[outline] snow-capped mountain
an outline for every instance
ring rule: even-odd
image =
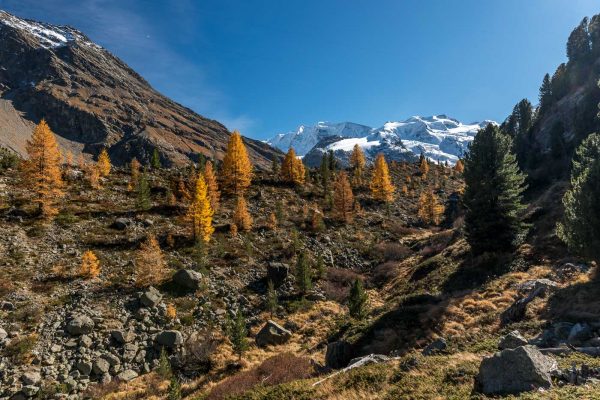
[[[389,159],[404,160],[409,160],[422,153],[431,160],[445,162],[454,163],[465,154],[477,131],[494,121],[486,121],[479,123],[464,124],[455,119],[442,115],[428,117],[414,116],[402,122],[388,122],[379,128],[373,128],[348,122],[344,123],[332,124],[321,122],[314,126],[300,126],[297,131],[278,135],[266,143],[285,151],[292,146],[299,156],[308,156],[306,161],[317,160],[319,155],[332,149],[343,163],[356,144],[362,148],[368,159],[373,159],[377,153],[383,152]]]

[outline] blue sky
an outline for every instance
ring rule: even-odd
[[[248,136],[265,139],[277,133],[295,129],[300,124],[312,124],[318,121],[351,121],[377,127],[389,120],[401,120],[413,115],[447,114],[466,122],[488,119],[503,120],[517,101],[525,96],[537,102],[537,92],[544,73],[553,71],[565,58],[565,45],[568,35],[584,16],[600,13],[600,3],[595,0],[201,0],[0,0],[0,8],[24,17],[74,26],[124,60],[164,94],[204,115],[218,120]]]

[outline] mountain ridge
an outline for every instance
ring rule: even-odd
[[[223,157],[229,135],[228,129],[219,122],[199,115],[158,92],[140,75],[121,60],[74,28],[48,24],[19,18],[5,11],[0,11],[0,61],[3,67],[0,71],[0,121],[4,123],[0,129],[0,144],[25,156],[25,145],[34,125],[44,117],[57,135],[62,149],[76,154],[82,153],[88,158],[93,158],[106,146],[114,163],[121,166],[135,157],[147,163],[154,149],[158,150],[161,160],[166,165],[182,165],[197,160],[199,153],[219,160]],[[253,164],[268,168],[271,159],[279,157],[278,152],[259,141],[245,138]]]
[[[365,152],[368,159],[372,160],[377,153],[382,152],[391,159],[402,160],[410,160],[422,153],[427,157],[435,161],[454,163],[466,153],[469,144],[473,139],[478,130],[490,123],[497,124],[489,120],[466,124],[442,114],[428,117],[414,116],[402,121],[389,121],[378,128],[372,128],[368,126],[349,122],[334,123],[320,122],[313,126],[301,125],[297,130],[283,134],[279,134],[267,141],[267,143],[283,151],[292,146],[298,155],[305,156],[305,160],[311,166],[320,159],[319,154],[331,150],[345,163],[354,145],[358,144]],[[340,137],[337,141],[325,140],[326,146],[318,146],[323,140],[332,137]]]

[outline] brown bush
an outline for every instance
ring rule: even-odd
[[[406,236],[419,232],[419,230],[414,228],[408,227],[398,222],[393,222],[395,223],[391,223],[387,226],[387,230],[391,233],[395,235],[400,238]]]
[[[277,385],[300,379],[305,379],[311,377],[315,372],[314,368],[308,358],[304,357],[298,357],[290,353],[283,353],[270,358],[266,360],[257,368],[239,373],[225,380],[215,387],[208,396],[206,400],[219,400],[233,395],[240,394],[250,389],[259,384],[268,386]]]
[[[328,268],[326,278],[322,285],[323,290],[328,298],[341,303],[345,302],[349,294],[349,291],[352,284],[356,279],[362,279],[361,275],[351,270],[338,268]]]
[[[370,283],[375,286],[381,286],[397,277],[399,272],[398,263],[393,261],[389,261],[379,265],[373,269],[370,279]]]
[[[191,335],[186,341],[184,345],[185,349],[185,356],[183,362],[183,371],[189,375],[195,375],[198,373],[209,371],[213,365],[213,361],[212,357],[222,340],[222,339],[212,334],[208,333],[204,335],[196,333]]]
[[[376,250],[379,254],[383,254],[384,260],[387,261],[399,261],[403,260],[411,255],[412,251],[408,247],[403,245],[399,243],[392,243],[389,242],[385,243],[381,243],[376,246]]]

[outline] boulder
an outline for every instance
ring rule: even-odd
[[[195,271],[188,269],[182,269],[173,274],[173,282],[179,286],[186,289],[195,290],[199,289],[201,285],[202,281],[202,275]]]
[[[183,344],[183,339],[182,335],[179,331],[175,330],[167,330],[169,331],[164,331],[160,333],[156,336],[156,342],[160,345],[164,346],[168,348],[174,348]]]
[[[8,335],[6,331],[2,328],[0,328],[0,341],[4,340]]]
[[[102,376],[107,373],[108,373],[110,368],[110,363],[105,359],[101,358],[94,361],[92,369],[93,373],[98,376]]]
[[[76,367],[77,369],[82,375],[89,376],[92,370],[92,365],[90,362],[86,361],[79,361],[81,362],[77,362]]]
[[[76,336],[91,333],[94,327],[94,323],[92,319],[85,315],[77,315],[67,324],[66,329],[69,334]]]
[[[111,337],[117,342],[121,344],[123,344],[131,342],[135,339],[135,333],[129,330],[115,330],[111,331]]]
[[[117,218],[110,226],[110,228],[117,230],[123,231],[124,230],[131,224],[131,220],[130,220],[126,218]]]
[[[268,345],[278,345],[286,343],[291,337],[292,333],[288,330],[279,325],[273,321],[269,320],[257,334],[255,339],[256,343],[259,347],[264,347]]]
[[[270,262],[267,267],[267,280],[272,281],[275,287],[281,286],[290,273],[290,269],[288,265],[282,263],[276,262]]]
[[[447,341],[443,338],[439,338],[434,341],[425,347],[422,352],[423,355],[426,356],[434,355],[442,352],[446,350],[447,346]]]
[[[571,329],[568,336],[567,340],[569,344],[574,345],[580,345],[592,337],[592,330],[589,325],[583,323],[576,323]]]
[[[129,369],[122,372],[117,375],[117,380],[120,381],[124,382],[128,382],[132,380],[138,376],[138,373],[133,370]]]
[[[21,380],[24,385],[36,385],[40,383],[42,378],[41,377],[40,373],[36,371],[27,371],[21,376]]]
[[[155,288],[151,286],[146,291],[141,294],[140,299],[141,304],[146,307],[155,307],[162,299],[162,294]]]
[[[477,380],[477,387],[479,391],[487,395],[497,395],[518,394],[522,392],[536,390],[540,388],[549,389],[552,385],[551,374],[557,367],[556,361],[551,357],[544,355],[533,346],[528,345],[504,350],[484,359],[481,363]]]
[[[347,366],[349,362],[353,357],[353,349],[351,344],[345,341],[338,341],[327,344],[325,360],[326,366],[336,369],[343,368]]]
[[[502,337],[498,345],[498,350],[513,349],[522,346],[527,345],[528,341],[521,335],[519,331],[515,330]]]
[[[22,392],[25,396],[29,398],[33,397],[39,392],[40,388],[34,385],[27,385],[22,388]]]

